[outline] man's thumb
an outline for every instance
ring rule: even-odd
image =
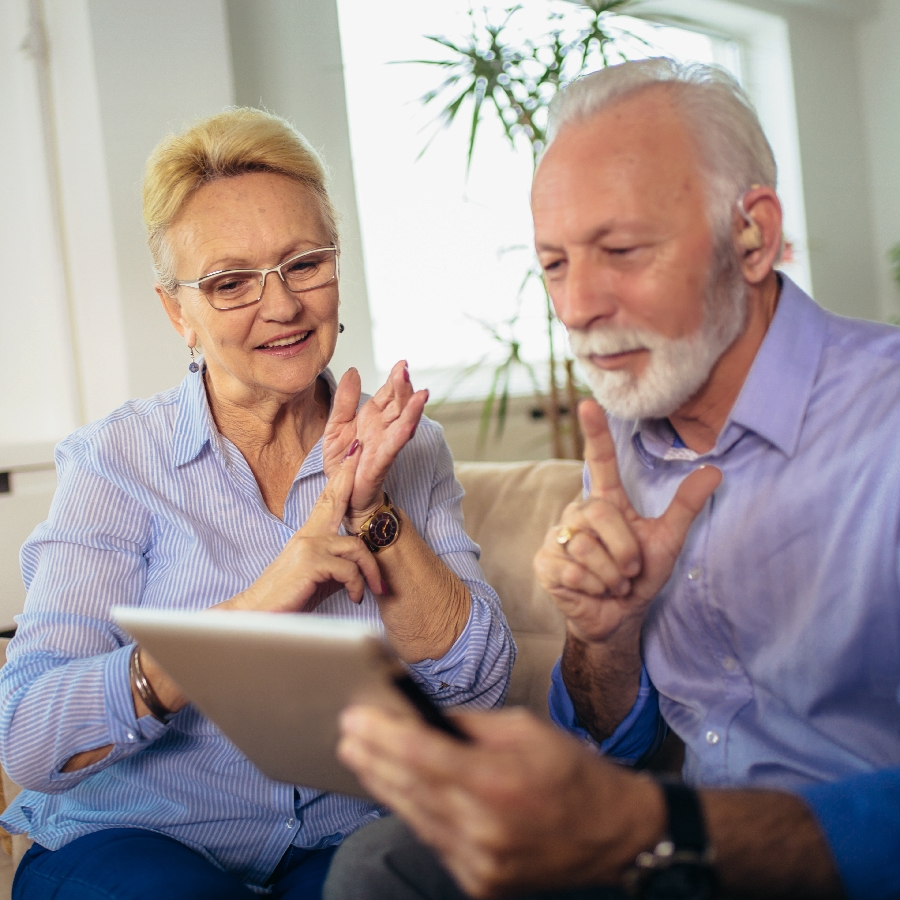
[[[679,552],[687,533],[696,517],[723,480],[723,472],[714,466],[702,466],[683,480],[668,508],[661,518],[672,538],[677,544],[676,552]]]

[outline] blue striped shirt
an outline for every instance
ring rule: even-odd
[[[147,400],[129,402],[105,419],[81,428],[56,447],[59,486],[48,517],[26,541],[21,558],[28,597],[0,677],[0,752],[3,766],[24,789],[0,821],[11,833],[26,832],[50,850],[95,830],[128,825],[170,834],[251,885],[263,885],[289,845],[327,847],[379,815],[379,808],[358,799],[275,782],[266,778],[192,706],[184,707],[166,726],[149,716],[136,719],[129,679],[130,637],[110,622],[109,609],[116,604],[196,610],[214,605],[249,587],[304,522],[325,484],[321,441],[311,450],[293,481],[281,520],[269,511],[243,455],[215,428],[200,373],[187,376],[180,386]],[[466,629],[443,658],[413,665],[413,675],[440,704],[485,708],[503,703],[516,650],[494,591],[485,583],[477,561],[478,549],[463,531],[460,484],[454,479],[451,455],[438,425],[423,418],[414,438],[400,453],[387,478],[386,489],[440,559],[463,580],[473,599]],[[377,604],[369,591],[359,606],[342,589],[319,606],[314,614],[340,615],[382,627]],[[110,744],[114,747],[105,759],[80,771],[64,773],[60,769],[75,753]]]

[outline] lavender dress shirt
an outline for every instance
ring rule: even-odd
[[[724,481],[694,523],[672,575],[652,605],[643,630],[643,657],[664,718],[686,743],[685,778],[708,786],[748,784],[788,788],[900,764],[900,574],[900,329],[826,313],[785,276],[776,314],[739,396],[713,450],[701,457],[680,446],[668,421],[611,421],[624,486],[639,513],[655,517],[666,509],[681,481],[701,464],[713,464],[724,472]],[[624,725],[633,725],[655,697],[646,689]],[[573,726],[561,702],[559,677],[553,691],[558,722]],[[635,738],[619,729],[605,750]]]
[[[713,464],[724,472],[724,481],[695,521],[671,577],[652,604],[643,631],[644,674],[636,706],[600,749],[630,762],[647,752],[656,736],[659,713],[686,744],[685,779],[693,784],[765,786],[799,791],[807,798],[832,843],[846,884],[859,886],[863,868],[854,864],[857,854],[837,851],[863,842],[874,849],[889,845],[900,860],[900,794],[897,790],[900,754],[900,330],[890,326],[843,318],[824,311],[784,275],[777,312],[714,449],[699,457],[683,446],[667,420],[611,421],[623,482],[636,509],[646,517],[662,514],[682,480],[701,464]],[[577,719],[557,666],[550,695],[551,714],[558,723],[587,738]],[[865,868],[898,877],[898,864],[882,868],[871,858]],[[852,896],[875,896],[877,892],[851,890]]]

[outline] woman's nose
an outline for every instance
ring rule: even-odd
[[[263,276],[260,304],[262,314],[265,318],[280,321],[291,321],[302,307],[301,295],[290,291],[278,272],[278,270],[266,272]]]

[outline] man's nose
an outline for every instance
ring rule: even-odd
[[[551,291],[551,298],[557,315],[566,328],[586,329],[598,321],[609,318],[615,311],[616,305],[601,270],[592,260],[570,260],[564,282],[555,290]]]

